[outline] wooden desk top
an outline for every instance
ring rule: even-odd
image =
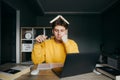
[[[40,70],[39,74],[37,75],[31,75],[30,72],[26,74],[21,76],[22,77],[20,77],[15,80],[59,80],[59,77],[58,77],[52,72],[53,71],[49,69],[47,70]],[[36,69],[37,65],[36,65],[32,67],[31,70],[31,71],[35,69]]]
[[[53,70],[43,70],[38,73],[40,74],[35,76],[31,75],[29,74],[31,73],[26,74],[22,76],[15,80],[112,80],[112,79],[103,75],[102,74],[98,75],[93,72],[84,74],[78,75],[67,77],[61,78],[61,79],[56,76],[52,71]],[[36,68],[36,66],[32,67],[35,68]]]
[[[67,77],[59,79],[52,71],[53,70],[43,70],[39,72],[39,75],[33,75],[35,76],[31,75],[30,76],[30,72],[19,77],[20,78],[14,79],[17,80],[112,80],[112,79],[103,75],[102,74],[98,75],[93,72],[79,75],[71,76],[72,77]],[[13,64],[9,65],[11,64],[7,64],[3,66],[0,66],[0,69],[5,69],[3,68],[7,67],[13,66]]]
[[[30,75],[30,73],[28,73],[24,75],[23,75],[15,80],[59,80],[59,78],[50,70],[43,70],[39,72],[39,75]]]
[[[41,70],[39,73],[39,75],[31,75],[30,72],[29,72],[25,74],[24,74],[16,79],[14,80],[59,80],[59,78],[51,71],[53,70]],[[0,65],[0,71],[4,71],[4,70],[8,69],[17,65],[21,65],[20,64],[6,63],[8,64]],[[33,67],[32,67],[30,71],[31,71],[37,67],[35,66]]]

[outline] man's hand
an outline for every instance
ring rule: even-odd
[[[67,42],[68,40],[68,35],[64,35],[62,38],[63,43],[64,42]]]
[[[35,38],[37,42],[42,42],[46,40],[47,38],[48,37],[44,35],[40,35]]]

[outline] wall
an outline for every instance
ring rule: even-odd
[[[27,27],[32,26],[36,26],[36,17],[37,15],[41,15],[43,14],[41,9],[40,11],[40,7],[36,4],[36,0],[32,1],[33,0],[1,0],[10,6],[14,9],[16,10],[20,10],[20,26],[24,27],[23,26]],[[10,61],[11,61],[11,57],[13,62],[14,60],[15,62],[16,54],[14,54],[15,52],[16,47],[16,43],[15,39],[16,41],[16,37],[15,34],[17,32],[10,29],[14,29],[15,31],[15,28],[11,28],[9,24],[6,24],[7,25],[9,31],[6,32],[8,33],[4,33],[5,28],[3,26],[6,25],[3,23],[4,25],[3,25],[1,29],[1,15],[0,17],[0,30],[3,30],[1,31],[0,32],[0,65],[2,61],[4,64],[5,62]],[[6,21],[10,21],[10,17],[9,20],[7,18],[3,18],[4,20],[4,21],[8,22]],[[4,42],[7,41],[5,40],[10,40],[4,45],[3,41]],[[8,44],[8,42],[11,47],[7,46]],[[6,57],[9,56],[8,58],[4,59],[4,57]],[[1,4],[0,6],[0,13],[1,11]],[[10,36],[14,35],[14,37],[10,37]],[[2,46],[3,49],[1,49],[1,44]],[[16,13],[15,15],[13,17],[16,17]],[[5,8],[2,8],[3,11]],[[14,53],[12,52],[14,49]],[[12,20],[12,19],[11,17],[11,22]],[[16,23],[13,24],[16,25]],[[1,38],[1,36],[2,37],[2,41]],[[13,40],[10,39],[14,38],[13,39]],[[1,35],[2,32],[2,36]],[[4,36],[4,40],[3,38]],[[35,4],[37,5],[34,5]],[[8,36],[5,36],[6,35]]]
[[[1,63],[3,64],[7,62],[11,62],[14,61],[15,63],[16,56],[15,58],[16,54],[16,10],[15,10],[10,6],[7,4],[3,2],[2,1],[1,16],[1,27],[2,25],[1,30],[1,47],[2,45],[1,50]]]
[[[16,43],[15,39],[16,41],[16,35],[15,37],[16,33],[16,28],[13,28],[11,25],[12,23],[10,25],[7,23],[3,23],[4,25],[3,24],[2,29],[0,25],[0,30],[3,30],[1,31],[0,32],[1,33],[2,33],[2,35],[1,37],[1,34],[0,33],[0,38],[3,37],[2,38],[2,41],[1,38],[0,41],[2,44],[0,44],[0,60],[1,58],[0,63],[0,65],[2,61],[2,64],[8,62],[12,62],[14,61],[15,63],[16,57],[16,53],[15,51],[16,47]],[[27,27],[32,26],[36,26],[36,16],[41,12],[37,12],[37,11],[36,9],[38,8],[34,9],[34,11],[32,7],[31,9],[29,2],[28,2],[25,0],[3,0],[3,2],[4,2],[14,9],[15,10],[20,10],[20,26],[24,26]],[[16,14],[15,14],[11,16],[12,18],[9,17],[9,21],[8,18],[3,18],[4,20],[4,22],[10,21],[8,22],[12,21],[13,17],[16,17]],[[8,31],[7,32],[6,34],[5,31],[6,27]],[[6,8],[2,8],[3,11],[4,10]],[[14,23],[15,27],[16,27],[16,23]],[[2,49],[1,50],[1,45],[2,45]],[[7,26],[7,27],[5,26],[6,24]],[[3,43],[6,42],[6,44]],[[9,58],[4,58],[7,57]],[[0,18],[1,20],[1,16]],[[10,41],[7,41],[8,40]]]
[[[103,41],[104,43],[104,49],[106,53],[112,53],[119,52],[120,54],[120,1],[118,0],[118,2],[108,10],[107,11],[103,13],[103,23],[104,27],[103,25],[104,29],[103,28],[104,31]]]
[[[29,4],[29,1],[23,0],[2,0],[11,6],[12,7],[16,9],[16,10],[20,10],[20,25],[23,26],[36,26],[36,17],[37,13],[36,15],[37,12],[32,10],[32,9]]]
[[[0,1],[0,65],[1,63],[1,0]]]
[[[101,15],[99,14],[84,14],[86,15],[80,14],[82,15],[63,15],[63,17],[64,17],[70,22],[69,29],[69,38],[72,38],[73,39],[78,43],[79,49],[81,53],[90,52],[100,52],[100,45],[102,42],[101,43],[102,39],[102,26]],[[49,26],[49,21],[53,19],[53,18],[57,16],[58,15],[46,15],[42,16],[38,16],[37,21],[37,26]]]

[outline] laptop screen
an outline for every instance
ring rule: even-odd
[[[94,69],[97,62],[99,58],[99,53],[81,53],[77,54],[73,53],[75,54],[67,54],[66,59],[64,65],[64,67],[60,69],[62,70],[58,72],[57,69],[52,68],[54,69],[52,69],[54,73],[55,72],[59,77],[64,77],[76,75],[85,73],[92,72]]]

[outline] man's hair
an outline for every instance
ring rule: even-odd
[[[54,27],[58,25],[65,27],[65,29],[68,29],[68,24],[60,18],[57,19],[57,20],[52,23],[51,22],[52,29],[56,28]]]

